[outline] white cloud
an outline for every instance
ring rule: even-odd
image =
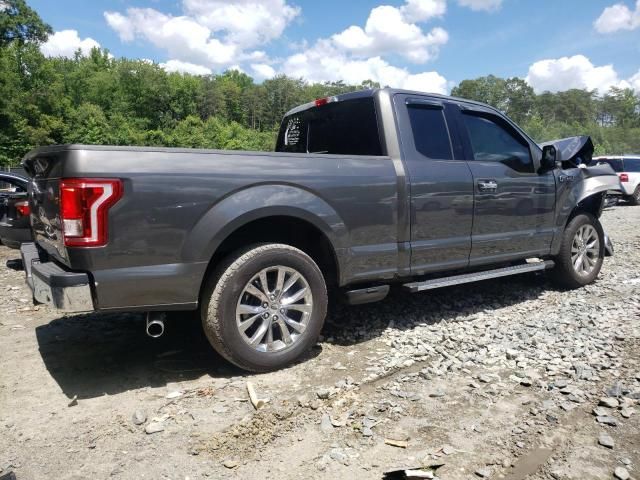
[[[300,14],[300,8],[288,5],[285,0],[183,0],[184,11],[201,24],[208,27],[214,32],[226,32],[226,40],[244,47],[252,47],[269,41],[280,36],[288,24]]]
[[[405,5],[401,6],[400,10],[405,18],[409,21],[418,22],[422,22],[434,17],[442,17],[446,12],[446,0],[406,0]]]
[[[426,72],[415,74],[411,74],[401,80],[401,88],[426,92],[444,94],[448,93],[448,82],[444,77],[436,72],[432,71],[433,72]]]
[[[398,54],[415,63],[423,63],[437,56],[441,46],[448,42],[448,34],[444,29],[437,27],[426,33],[412,21],[422,20],[444,12],[444,2],[420,2],[413,0],[398,8],[386,5],[375,7],[371,11],[364,28],[354,25],[337,34],[333,35],[331,39],[337,47],[356,56],[363,57],[375,55]]]
[[[628,82],[631,88],[632,88],[638,93],[640,93],[640,70],[638,70],[638,72],[630,78]]]
[[[612,65],[596,66],[584,55],[577,55],[570,57],[564,57],[556,59],[547,59],[536,62],[530,66],[526,80],[536,92],[549,91],[555,92],[576,88],[581,89],[585,88],[591,90],[595,89],[602,93],[606,92],[611,86],[628,87],[629,83],[620,79]]]
[[[174,17],[149,8],[142,9],[136,8],[128,8],[126,17],[116,12],[105,12],[105,17],[108,23],[119,35],[122,41],[128,42],[138,37],[148,40],[155,46],[166,50],[169,56],[183,62],[221,66],[225,66],[236,60],[238,50],[234,44],[224,43],[211,36],[211,30],[188,17],[184,16]]]
[[[320,41],[313,47],[303,52],[293,55],[286,59],[281,69],[285,74],[297,78],[301,77],[313,82],[336,81],[342,80],[348,84],[357,84],[365,80],[378,81],[381,85],[437,93],[447,93],[447,80],[436,72],[425,72],[412,75],[407,69],[394,66],[378,56],[362,59],[353,58],[335,48],[330,41],[325,39]]]
[[[462,6],[467,7],[475,11],[491,11],[496,10],[500,8],[503,0],[458,0],[458,4]]]
[[[302,78],[313,82],[336,81],[341,80],[348,84],[358,84],[366,80],[374,80],[382,85],[438,93],[446,93],[448,89],[447,80],[436,72],[411,73],[408,69],[391,65],[384,57],[388,55],[400,55],[414,63],[424,63],[436,57],[441,46],[448,42],[448,34],[444,29],[437,27],[426,33],[416,24],[431,18],[442,16],[446,10],[446,0],[407,0],[401,7],[379,6],[371,10],[364,27],[354,25],[328,38],[319,39],[311,46],[304,44],[299,52],[284,59],[280,67],[281,72],[293,77]]]
[[[618,3],[604,9],[602,13],[594,23],[595,29],[600,33],[611,33],[620,30],[633,30],[640,27],[640,0],[637,0],[634,12],[626,5],[622,3]]]
[[[105,19],[125,43],[140,39],[166,51],[169,61],[161,65],[167,70],[203,74],[214,70],[249,68],[258,81],[283,73],[313,81],[342,80],[348,83],[357,83],[369,79],[391,86],[443,93],[449,88],[446,79],[436,72],[411,73],[406,69],[391,65],[383,58],[388,55],[400,55],[414,63],[424,63],[436,57],[440,49],[448,40],[448,33],[439,26],[426,31],[417,24],[445,15],[447,0],[408,0],[400,7],[380,6],[372,9],[363,27],[354,25],[331,37],[318,40],[311,46],[305,43],[299,45],[300,52],[274,62],[260,47],[281,36],[287,25],[300,14],[300,9],[288,4],[288,0],[182,0],[182,16],[169,15],[152,8],[129,8],[123,12],[104,12]]]
[[[168,72],[172,72],[187,73],[195,75],[208,75],[212,73],[212,70],[208,68],[203,66],[174,59],[175,60],[170,60],[164,63],[160,63],[159,66]]]
[[[104,16],[109,26],[117,32],[121,40],[127,42],[133,41],[135,37],[135,27],[132,21],[127,17],[118,12],[104,12]]]
[[[262,63],[258,64],[250,64],[255,78],[259,81],[272,78],[276,75],[276,70],[271,66],[267,64]]]
[[[77,50],[81,50],[81,54],[85,56],[89,54],[92,48],[100,48],[100,44],[92,38],[88,37],[84,39],[80,38],[77,30],[61,30],[49,36],[47,41],[40,46],[40,50],[45,56],[52,57],[56,57],[60,56],[72,58]]]
[[[251,52],[251,48],[268,42],[280,36],[285,28],[299,13],[299,8],[288,5],[285,0],[182,0],[183,15],[177,16],[166,14],[152,8],[128,8],[125,13],[109,11],[103,12],[108,25],[115,30],[123,42],[130,42],[137,38],[145,40],[166,51],[169,57],[187,63],[222,69],[240,61],[265,62],[266,54],[261,51]]]

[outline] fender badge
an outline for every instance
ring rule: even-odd
[[[575,177],[570,175],[560,175],[559,177],[559,181],[562,183],[566,183],[574,181]]]

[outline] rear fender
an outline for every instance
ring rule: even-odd
[[[233,193],[212,206],[198,222],[191,232],[183,247],[182,256],[186,262],[196,262],[209,261],[222,242],[237,229],[254,220],[271,216],[288,216],[307,221],[323,232],[331,244],[340,263],[338,252],[346,247],[348,234],[345,224],[338,214],[326,201],[309,191],[289,185],[277,184],[269,184],[250,187]]]

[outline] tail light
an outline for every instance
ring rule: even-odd
[[[332,97],[328,97],[316,99],[314,102],[315,106],[318,107],[323,106],[329,103],[332,103],[338,101],[337,97],[333,96]]]
[[[18,217],[25,217],[29,216],[31,211],[30,208],[28,201],[21,201],[15,203],[15,207],[17,212]]]
[[[60,206],[65,246],[89,246],[93,247],[106,245],[108,237],[108,210],[121,198],[123,191],[121,180],[113,179],[68,178],[60,181]]]
[[[621,182],[628,182],[629,180],[628,174],[626,173],[622,173],[618,175],[620,176],[619,177]]]

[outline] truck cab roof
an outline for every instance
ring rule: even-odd
[[[321,98],[298,106],[288,111],[285,115],[286,117],[299,112],[328,103],[351,100],[361,98],[374,97],[382,92],[390,96],[397,94],[405,94],[414,95],[442,100],[452,101],[463,104],[472,105],[485,108],[499,112],[496,108],[481,102],[441,94],[385,87],[381,88],[361,90],[338,95]]]

